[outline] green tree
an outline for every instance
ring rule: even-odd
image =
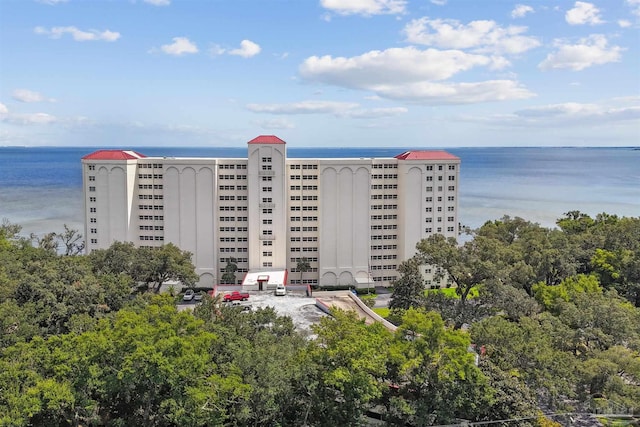
[[[311,269],[310,263],[306,257],[302,257],[297,260],[296,269],[296,271],[300,272],[300,284],[304,283],[303,282],[303,274]]]
[[[191,260],[192,254],[187,251],[183,251],[171,243],[153,249],[143,248],[138,249],[138,262],[143,264],[139,268],[145,280],[144,281],[148,286],[152,286],[153,291],[158,293],[164,283],[170,280],[179,281],[186,286],[193,286],[198,279],[194,266]],[[146,257],[146,263],[143,261]]]
[[[231,257],[227,259],[227,263],[224,269],[224,274],[222,275],[221,282],[223,284],[236,284],[236,277],[235,275],[238,268],[237,265],[237,261],[235,257]]]
[[[64,232],[57,234],[57,238],[62,244],[65,250],[64,255],[70,256],[77,255],[81,254],[85,247],[85,243],[82,235],[78,230],[69,228],[68,224],[64,224]]]
[[[389,304],[390,310],[401,311],[411,308],[418,308],[424,306],[425,300],[425,292],[422,275],[420,269],[421,266],[419,257],[413,257],[401,263],[398,269],[400,275],[398,279],[393,282],[393,292]]]
[[[396,332],[390,349],[388,378],[396,387],[387,389],[389,422],[395,425],[404,424],[419,426],[451,423],[457,418],[476,420],[482,417],[483,412],[492,399],[492,391],[487,382],[486,378],[476,366],[474,354],[469,351],[470,339],[467,333],[447,328],[438,314],[432,312],[424,313],[410,308],[403,316],[401,325]]]

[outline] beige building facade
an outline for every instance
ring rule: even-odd
[[[414,255],[417,241],[436,233],[451,237],[459,236],[458,203],[460,159],[444,151],[408,151],[389,158],[288,158],[284,141],[273,135],[262,135],[248,142],[247,158],[196,158],[148,157],[138,152],[125,150],[99,150],[82,158],[85,211],[86,252],[109,247],[114,241],[129,241],[139,246],[156,247],[170,242],[191,253],[202,287],[219,283],[228,260],[234,258],[238,267],[237,281],[240,285],[246,272],[287,269],[288,284],[360,286],[389,285],[398,275],[396,269],[402,261]],[[302,273],[295,270],[300,259],[308,260],[311,269]]]

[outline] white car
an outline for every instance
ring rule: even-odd
[[[274,294],[277,296],[285,296],[286,294],[286,289],[284,285],[285,284],[278,284],[276,287]]]
[[[189,301],[193,300],[195,293],[192,289],[188,289],[184,294],[183,297],[183,301]]]

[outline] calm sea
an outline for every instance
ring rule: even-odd
[[[604,212],[625,216],[640,216],[640,148],[453,148],[446,150],[460,157],[462,161],[460,189],[460,220],[463,225],[478,227],[488,220],[498,219],[504,215],[518,216],[552,228],[556,220],[569,210],[578,210],[593,215]],[[96,149],[85,147],[0,147],[0,217],[23,226],[23,234],[61,231],[64,224],[83,231],[81,157]],[[391,157],[411,148],[288,148],[288,156],[302,158]],[[246,157],[246,148],[221,148],[217,147],[177,148],[146,147],[135,149],[149,156],[220,157]]]

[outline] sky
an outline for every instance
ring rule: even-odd
[[[275,134],[294,147],[425,147],[524,146],[640,146],[640,0],[559,1],[555,0],[0,0],[0,146],[83,146],[94,147],[199,146],[241,147],[257,135]]]

